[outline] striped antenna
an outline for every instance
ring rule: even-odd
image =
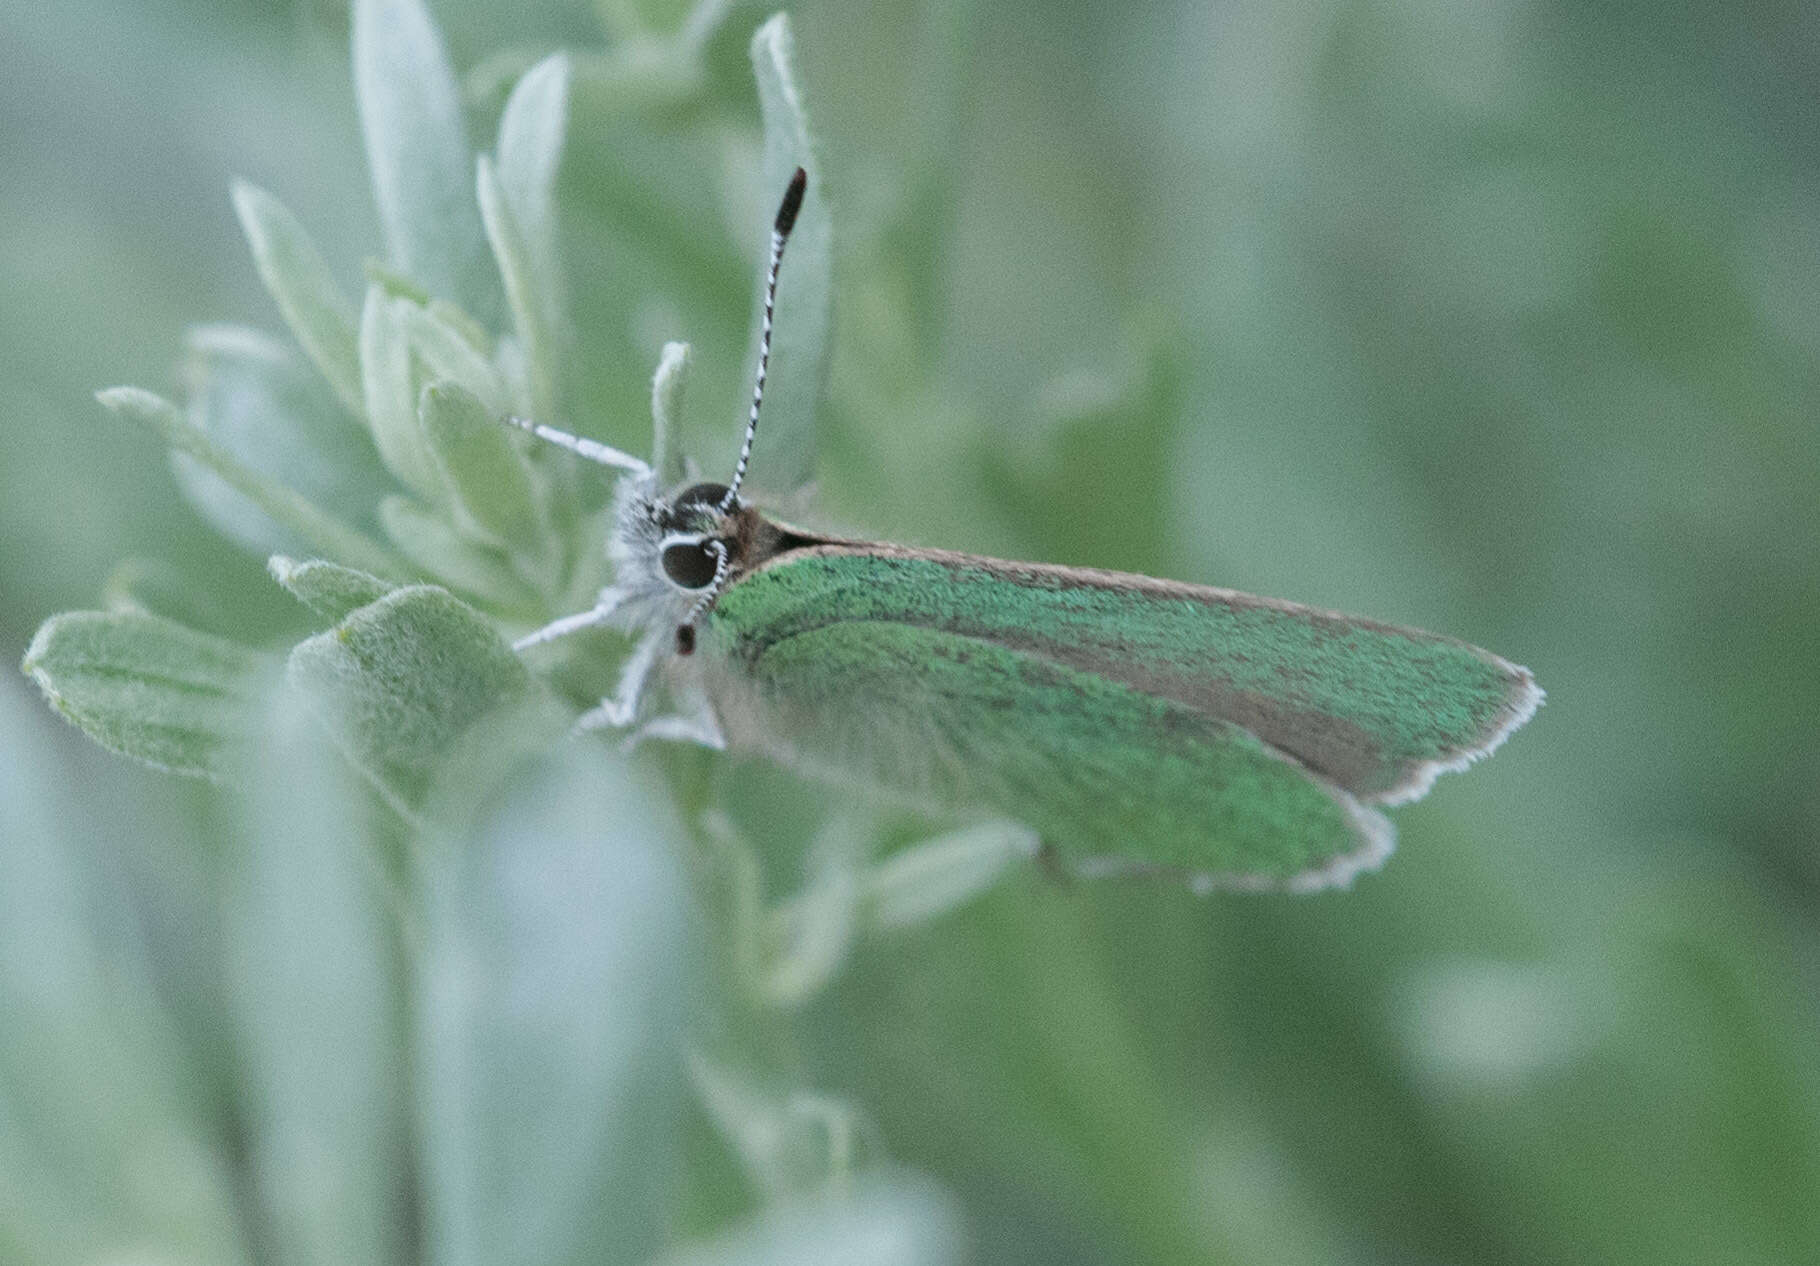
[[[807,173],[800,166],[795,172],[780,205],[774,224],[765,289],[758,363],[752,402],[739,459],[733,478],[717,509],[723,515],[731,511],[736,503],[738,491],[746,474],[753,446],[766,381],[772,336],[773,318],[779,268],[787,240],[801,207],[806,189]]]

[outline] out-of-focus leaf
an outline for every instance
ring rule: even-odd
[[[109,611],[133,610],[164,617],[194,628],[224,630],[232,626],[232,617],[207,591],[173,565],[161,559],[130,557],[118,563],[103,585],[102,600]]]
[[[409,566],[374,541],[284,485],[274,482],[245,465],[187,420],[175,406],[152,393],[133,387],[115,387],[98,393],[97,400],[120,415],[152,426],[173,449],[196,460],[275,520],[313,546],[338,559],[381,575],[402,577],[409,574]]]
[[[545,525],[538,511],[537,494],[530,469],[500,417],[489,413],[471,393],[455,383],[441,382],[426,386],[419,402],[420,421],[426,440],[441,469],[457,508],[470,525],[492,541],[519,550],[540,552],[547,543]]]
[[[619,760],[572,746],[496,803],[475,838],[429,856],[424,871],[425,949],[422,961],[420,1107],[424,1143],[427,1258],[453,1266],[644,1265],[664,1242],[682,1114],[682,1040],[692,1004],[693,928],[683,880],[667,844],[677,831]]]
[[[38,682],[52,706],[105,748],[169,772],[218,778],[228,770],[233,749],[246,733],[261,656],[245,647],[140,611],[63,613],[40,627],[26,654],[22,668]]]
[[[478,398],[486,409],[501,419],[513,409],[508,393],[494,366],[457,326],[433,309],[398,301],[393,310],[401,320],[413,350],[423,359],[433,377],[456,382]]]
[[[352,525],[368,520],[375,499],[389,486],[371,444],[307,365],[288,348],[264,334],[242,327],[214,325],[194,328],[187,334],[184,373],[188,391],[188,413],[195,426],[245,466],[287,487]],[[172,457],[186,495],[216,526],[235,539],[261,552],[280,547],[295,547],[295,535],[244,494],[187,455]]]
[[[525,363],[525,374],[532,413],[543,418],[557,416],[556,393],[555,333],[540,284],[533,271],[532,256],[523,233],[498,182],[496,171],[484,154],[477,160],[477,195],[489,241],[503,281]]]
[[[360,368],[353,307],[338,288],[320,251],[292,213],[274,195],[245,182],[235,182],[231,196],[261,278],[301,346],[319,368],[342,403],[358,418],[363,411]]]
[[[340,621],[357,609],[378,600],[394,590],[395,586],[369,574],[322,560],[298,561],[282,555],[274,555],[268,561],[268,571],[278,583],[316,614],[332,621]]]
[[[417,494],[434,501],[444,494],[433,458],[428,454],[416,417],[410,343],[398,307],[415,305],[391,298],[384,287],[376,283],[369,286],[361,318],[360,351],[366,412],[379,454],[392,473]]]
[[[912,1174],[893,1173],[873,1178],[844,1197],[801,1201],[771,1208],[735,1230],[713,1240],[674,1251],[661,1259],[660,1266],[940,1266],[965,1260],[966,1246],[962,1213],[953,1198],[925,1178]]]
[[[850,1105],[833,1097],[800,1091],[784,1092],[769,1088],[752,1075],[699,1052],[692,1052],[688,1065],[694,1090],[725,1143],[741,1163],[748,1181],[768,1202],[795,1198],[840,1186],[852,1179],[856,1161],[857,1111]]]
[[[893,929],[925,923],[963,904],[991,888],[1011,866],[1034,858],[1041,842],[1029,827],[1013,822],[989,822],[940,836],[901,850],[871,869],[864,879],[862,898],[867,919],[876,928]]]
[[[422,0],[356,0],[353,11],[352,38],[355,89],[377,205],[391,260],[434,295],[452,300],[488,322],[499,312],[498,291],[478,211],[473,201],[472,162],[457,85],[445,46]]]
[[[570,70],[567,54],[555,54],[538,63],[517,82],[501,116],[496,147],[498,183],[522,232],[532,259],[534,280],[541,286],[555,285],[559,280],[556,258],[557,234],[556,183],[567,135]]]
[[[125,918],[107,879],[119,870],[121,839],[100,837],[91,818],[94,771],[55,757],[59,745],[15,678],[0,687],[0,848],[0,1072],[0,1247],[9,1263],[119,1262],[126,1244],[140,1261],[230,1266],[250,1260],[242,1242],[232,1167],[210,1134],[199,1074],[169,1013],[159,1007],[160,981],[134,919]]]
[[[351,614],[336,627],[300,643],[290,654],[289,675],[311,699],[351,761],[406,805],[418,801],[429,785],[439,762],[465,733],[490,715],[523,700],[536,689],[526,670],[489,623],[446,591],[429,585],[403,588]]]
[[[373,850],[372,800],[290,689],[278,689],[268,703],[264,724],[243,760],[246,776],[237,807],[243,827],[231,859],[227,937],[234,1017],[248,1090],[252,1169],[276,1260],[299,1266],[398,1261],[406,1239],[404,1047],[390,967],[397,957],[390,941],[382,871]]]
[[[832,227],[821,170],[805,107],[788,16],[780,13],[763,24],[752,37],[750,54],[757,81],[764,128],[763,188],[768,199],[781,199],[796,167],[808,171],[808,188],[790,239],[779,281],[765,419],[766,441],[753,455],[754,484],[773,493],[791,492],[813,479],[816,456],[816,414],[827,379],[827,357],[832,295]]]
[[[532,410],[541,418],[559,417],[561,407],[559,359],[568,346],[562,271],[558,262],[556,183],[567,135],[570,68],[567,56],[559,53],[540,61],[519,80],[505,106],[498,129],[495,178],[503,213],[498,219],[516,228],[520,296],[514,293],[514,281],[507,275],[507,290],[529,363]],[[482,176],[482,209],[503,273],[507,267],[499,233],[494,233]]]
[[[381,505],[379,514],[389,536],[418,567],[467,595],[505,613],[535,620],[542,610],[537,594],[513,569],[502,551],[464,539],[444,520],[403,497],[389,497]]]

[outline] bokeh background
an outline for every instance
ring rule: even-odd
[[[821,512],[878,537],[1215,582],[1451,632],[1533,667],[1550,702],[1495,760],[1398,813],[1399,855],[1344,896],[1201,900],[1162,884],[1060,885],[1021,869],[958,913],[852,947],[833,983],[801,1006],[760,1016],[726,1001],[716,909],[688,880],[682,821],[728,800],[759,845],[768,891],[790,892],[828,796],[757,766],[580,752],[544,770],[428,895],[396,890],[403,829],[306,742],[241,797],[110,757],[47,710],[25,677],[0,679],[0,1260],[27,1262],[639,1261],[728,1233],[691,1260],[1051,1263],[1797,1263],[1820,1258],[1820,300],[1820,28],[1811,7],[1396,0],[897,5],[809,0],[792,11],[837,234],[833,363],[820,423]],[[209,600],[215,631],[276,647],[308,630],[262,567],[186,505],[157,442],[95,406],[94,389],[126,381],[175,392],[185,327],[226,319],[283,331],[247,257],[226,191],[237,175],[277,192],[309,227],[352,294],[379,238],[349,82],[345,5],[5,0],[0,26],[0,647],[16,662],[47,615],[102,604],[122,559]],[[658,339],[697,342],[703,458],[731,453],[750,296],[750,207],[697,204],[676,153],[756,123],[744,42],[768,9],[734,4],[686,101],[578,92],[562,189],[581,419],[636,448]],[[516,72],[555,47],[608,52],[682,20],[679,5],[433,1],[483,136]],[[857,1127],[854,1175],[804,1207],[824,1165],[727,1135],[815,1117],[823,1098]],[[665,293],[703,328],[666,326]]]

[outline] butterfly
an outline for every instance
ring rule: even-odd
[[[614,627],[636,638],[613,695],[583,716],[578,725],[762,753],[838,785],[863,785],[927,804],[991,811],[1027,822],[1053,858],[1080,875],[1145,870],[1184,875],[1203,888],[1304,891],[1344,884],[1390,855],[1395,831],[1379,809],[1421,798],[1441,772],[1459,770],[1491,752],[1531,717],[1544,697],[1529,670],[1453,638],[1234,591],[1103,570],[1014,561],[813,534],[769,517],[741,496],[764,396],[779,268],[807,186],[798,168],[773,222],[754,395],[732,481],[662,487],[662,454],[651,462],[522,418],[512,424],[620,473],[607,548],[614,576],[592,609],[562,618],[515,643],[522,651],[588,627]],[[649,717],[650,683],[661,675],[677,710]]]

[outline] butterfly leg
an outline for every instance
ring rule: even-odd
[[[646,684],[662,652],[670,646],[671,640],[667,628],[647,635],[637,646],[624,665],[614,695],[580,717],[574,726],[578,732],[606,728],[620,729],[631,725],[636,718]]]
[[[697,687],[680,699],[677,713],[654,718],[640,726],[624,743],[625,750],[629,751],[647,739],[696,743],[714,750],[726,750],[727,742],[705,694]]]
[[[592,609],[560,618],[513,643],[513,651],[521,651],[588,628],[598,627],[606,623],[621,601],[622,595],[616,590],[610,588],[602,591],[599,599]]]

